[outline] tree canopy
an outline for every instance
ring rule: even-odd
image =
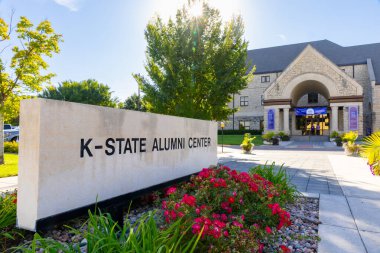
[[[221,120],[225,119],[237,109],[228,108],[228,104],[232,99],[232,95],[247,87],[248,83],[253,77],[254,68],[247,64],[247,50],[248,42],[243,39],[244,27],[241,17],[237,16],[223,24],[219,11],[210,7],[207,3],[203,3],[202,16],[190,16],[191,3],[178,10],[175,20],[171,19],[166,23],[158,16],[146,26],[145,36],[147,43],[145,68],[148,74],[148,78],[138,73],[133,76],[144,93],[143,102],[148,111],[165,114],[204,119]]]
[[[139,111],[146,111],[146,109],[144,105],[142,103],[141,98],[136,94],[134,94],[132,95],[126,99],[122,107],[124,109]]]
[[[90,79],[78,82],[74,81],[65,81],[61,83],[57,86],[50,86],[43,90],[39,97],[66,101],[82,103],[102,106],[113,107],[117,107],[118,103],[118,99],[112,97],[112,92],[110,89],[110,87],[97,81],[93,79]]]
[[[21,17],[15,27],[15,34],[13,28],[12,20],[9,25],[0,17],[0,43],[3,47],[0,50],[0,164],[3,164],[3,116],[7,99],[21,94],[24,92],[37,92],[42,89],[41,84],[49,82],[54,75],[48,71],[48,65],[44,58],[47,57],[52,57],[54,53],[60,53],[59,44],[62,40],[62,36],[54,31],[49,21],[45,20],[35,26],[25,17]],[[9,64],[3,52],[11,47],[11,56],[9,60]],[[17,42],[12,48],[9,42],[14,34],[12,41]]]

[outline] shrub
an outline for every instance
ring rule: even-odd
[[[242,129],[244,130],[223,130],[223,134],[226,135],[242,135],[246,133],[250,133],[252,135],[260,135],[262,134],[262,130],[248,130]],[[220,135],[222,134],[222,130],[218,130],[218,135]]]
[[[184,227],[180,219],[168,226],[163,230],[159,228],[152,212],[145,214],[132,225],[128,220],[121,226],[114,221],[109,214],[101,214],[98,215],[89,213],[89,219],[87,222],[87,228],[84,232],[84,236],[87,241],[87,248],[86,252],[160,252],[164,253],[175,252],[194,252],[200,236],[193,236],[185,239],[186,231],[190,230],[192,226]],[[33,253],[39,251],[36,249],[42,249],[46,252],[81,252],[79,244],[68,244],[64,245],[51,239],[44,239],[36,233],[33,241],[29,246],[25,245],[21,246],[17,250],[23,252]],[[82,233],[78,230],[72,230],[74,234]]]
[[[7,250],[7,241],[12,240],[13,240],[16,234],[15,227],[14,229],[16,222],[16,207],[17,197],[16,193],[7,193],[5,194],[0,194],[0,250],[1,248],[3,253]]]
[[[367,158],[368,164],[370,168],[372,174],[375,175],[380,176],[380,131],[378,131],[369,136],[364,138],[363,140],[364,142],[360,153],[363,157]]]
[[[337,131],[333,131],[330,135],[330,138],[335,138],[339,137],[339,133]]]
[[[274,139],[275,133],[270,131],[271,132],[268,132],[262,135],[262,138],[267,141],[270,142],[272,142],[273,137]]]
[[[285,132],[281,131],[279,132],[278,132],[277,136],[283,141],[289,141],[290,139],[289,134],[288,136]]]
[[[358,132],[354,131],[349,131],[351,132],[344,133],[342,136],[342,140],[343,142],[347,142],[349,144],[353,144],[356,140],[358,137]]]
[[[200,252],[260,252],[264,246],[261,241],[275,232],[274,227],[278,229],[291,224],[289,213],[284,210],[279,203],[282,198],[281,193],[274,184],[258,174],[241,173],[223,166],[215,169],[203,169],[197,176],[193,176],[189,182],[178,188],[172,187],[167,190],[168,199],[162,202],[165,220],[169,224],[181,219],[188,224],[192,224],[192,234],[201,235],[200,246],[196,249]]]
[[[7,153],[18,153],[18,143],[16,142],[4,142],[4,152]]]
[[[242,142],[240,146],[245,152],[250,152],[253,146],[254,146],[253,141],[256,138],[254,137],[250,137],[252,136],[248,133],[247,133],[243,135],[245,136],[244,137]]]
[[[296,187],[290,183],[290,180],[282,164],[279,168],[276,168],[275,163],[270,164],[272,165],[259,165],[255,167],[250,169],[249,172],[252,175],[257,174],[268,180],[273,183],[277,190],[281,193],[278,197],[280,205],[283,205],[289,202],[293,202],[295,198],[298,194]]]

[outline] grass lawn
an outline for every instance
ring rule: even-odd
[[[18,174],[18,155],[16,154],[10,154],[6,153],[5,156],[5,163],[4,165],[0,165],[0,178],[11,176],[14,176]]]
[[[224,135],[223,140],[223,144],[232,145],[239,145],[241,144],[243,139],[243,135]],[[256,138],[255,139],[253,142],[255,146],[258,146],[263,144],[263,140],[261,135],[255,135]],[[222,144],[222,136],[220,135],[218,135],[218,144]]]

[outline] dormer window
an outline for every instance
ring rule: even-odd
[[[261,83],[271,82],[270,81],[270,76],[269,75],[267,76],[261,76]]]

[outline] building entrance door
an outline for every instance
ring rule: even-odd
[[[301,131],[302,135],[307,136],[313,136],[311,135],[319,136],[323,136],[323,135],[327,136],[330,134],[329,131],[330,126],[329,123],[330,122],[326,107],[318,107],[314,108],[296,108],[296,129]]]
[[[302,131],[302,135],[315,135],[319,136],[324,135],[329,135],[329,116],[328,114],[325,114],[321,115],[314,115],[300,116],[300,127]]]

